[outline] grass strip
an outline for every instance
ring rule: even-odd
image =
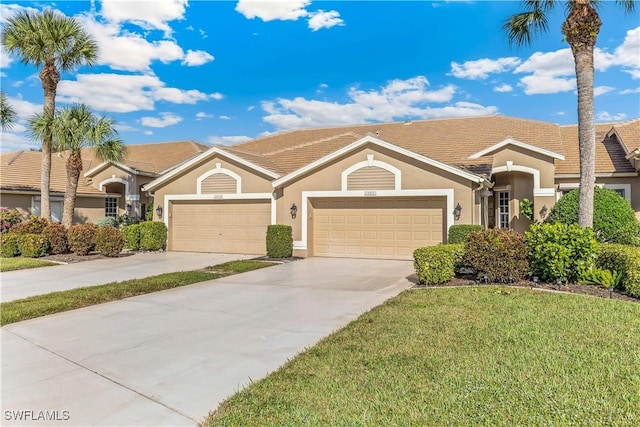
[[[31,258],[15,257],[13,258],[0,258],[0,272],[5,272],[12,271],[35,268],[58,265],[57,263]]]
[[[207,270],[216,272],[227,273],[231,273],[235,274],[245,272],[270,266],[276,265],[279,263],[251,260],[236,260],[223,263],[207,268]]]
[[[232,396],[204,421],[202,425],[217,426],[267,425],[289,426],[310,425],[351,426],[386,425],[517,425],[538,426],[561,425],[640,425],[640,314],[640,304],[576,295],[557,294],[501,287],[409,290],[372,310],[295,358],[274,373]]]

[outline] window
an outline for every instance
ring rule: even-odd
[[[117,217],[118,215],[118,203],[117,198],[112,197],[109,197],[105,198],[105,217]]]
[[[509,192],[498,192],[498,212],[499,228],[509,228],[509,219],[510,215],[509,208]]]
[[[51,220],[55,222],[61,222],[63,214],[63,197],[50,197],[50,202]],[[39,216],[41,212],[41,197],[36,195],[33,199],[33,203],[32,214]]]

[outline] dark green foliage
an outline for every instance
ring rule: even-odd
[[[68,230],[62,224],[58,223],[51,223],[43,229],[42,234],[47,240],[49,245],[51,255],[52,254],[63,254],[68,252],[68,247],[67,234]]]
[[[491,229],[470,234],[465,244],[465,253],[463,261],[464,265],[473,269],[478,279],[494,283],[508,283],[521,280],[528,272],[527,250],[523,236],[510,229]]]
[[[12,233],[2,233],[0,236],[0,257],[10,258],[20,255],[18,243],[19,235]]]
[[[564,282],[578,282],[583,275],[592,268],[596,256],[597,246],[593,230],[589,228],[582,228],[575,224],[568,225],[561,223],[550,224],[546,223],[543,224],[533,224],[525,234],[528,250],[528,254],[531,274],[540,277],[545,281],[554,281],[559,279]]]
[[[34,258],[45,256],[48,254],[48,242],[46,238],[40,234],[21,234],[18,239],[18,248],[20,253],[23,257]]]
[[[622,288],[630,295],[640,298],[640,247],[635,247],[617,244],[604,244],[599,247],[598,255],[595,262],[598,268],[613,270],[620,272],[623,276],[621,282]]]
[[[125,240],[122,232],[118,228],[107,226],[99,228],[96,234],[96,244],[95,249],[107,257],[118,257],[124,246]]]
[[[622,285],[622,280],[624,276],[621,272],[593,267],[583,274],[580,280],[581,284],[600,286],[606,288],[620,288]]]
[[[97,222],[98,227],[106,227],[104,226],[118,227],[120,222],[118,218],[114,217],[107,217],[103,218]]]
[[[275,225],[268,225],[266,237],[266,246],[267,256],[273,258],[286,258],[291,257],[293,245],[292,227],[287,225],[277,224]]]
[[[629,202],[614,191],[609,189],[596,187],[594,193],[594,210],[593,227],[598,241],[615,243],[640,245],[640,224],[636,218],[635,213]],[[551,210],[549,217],[550,222],[559,222],[567,224],[573,224],[578,223],[578,206],[579,192],[576,188],[562,197]]]
[[[164,222],[154,221],[139,222],[140,238],[140,249],[156,251],[164,248],[167,238],[167,228]]]
[[[46,219],[41,217],[32,216],[29,220],[21,222],[12,227],[12,231],[17,234],[41,234],[44,228],[51,222]]]
[[[154,205],[154,204],[152,201],[147,207],[145,214],[145,220],[148,221],[153,221]]]
[[[532,221],[533,221],[534,217],[534,206],[533,202],[526,198],[522,199],[519,204],[520,210],[520,215]]]
[[[414,263],[414,267],[420,283],[430,285],[448,282],[455,277],[456,270],[461,264],[464,254],[464,244],[439,244],[434,246],[419,248],[413,252]]]
[[[124,244],[124,248],[134,250],[138,250],[140,247],[140,224],[132,224],[126,226],[122,228],[122,232],[124,237],[125,242]]]
[[[461,225],[453,225],[449,228],[448,237],[447,243],[452,244],[465,243],[468,235],[474,232],[482,231],[485,228],[481,225],[459,224]]]
[[[95,248],[95,237],[98,230],[98,226],[94,224],[88,223],[86,224],[77,224],[70,227],[67,234],[69,249],[75,254],[84,256],[89,254]]]

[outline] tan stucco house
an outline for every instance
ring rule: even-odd
[[[530,221],[520,215],[519,202],[525,198],[534,202],[535,219],[543,220],[562,193],[578,187],[579,173],[577,127],[502,116],[477,117],[384,123],[291,131],[265,137],[232,146],[213,147],[143,186],[153,196],[157,207],[154,218],[168,224],[168,250],[262,254],[265,250],[265,229],[268,224],[287,224],[293,227],[294,255],[305,256],[360,257],[409,259],[415,248],[446,241],[447,231],[452,224],[480,224],[489,227],[508,227],[524,232]],[[596,184],[614,189],[629,201],[640,218],[640,119],[627,122],[597,125]]]

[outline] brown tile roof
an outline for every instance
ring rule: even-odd
[[[617,123],[613,125],[614,128],[626,146],[627,150],[630,152],[640,147],[640,118],[622,123]]]

